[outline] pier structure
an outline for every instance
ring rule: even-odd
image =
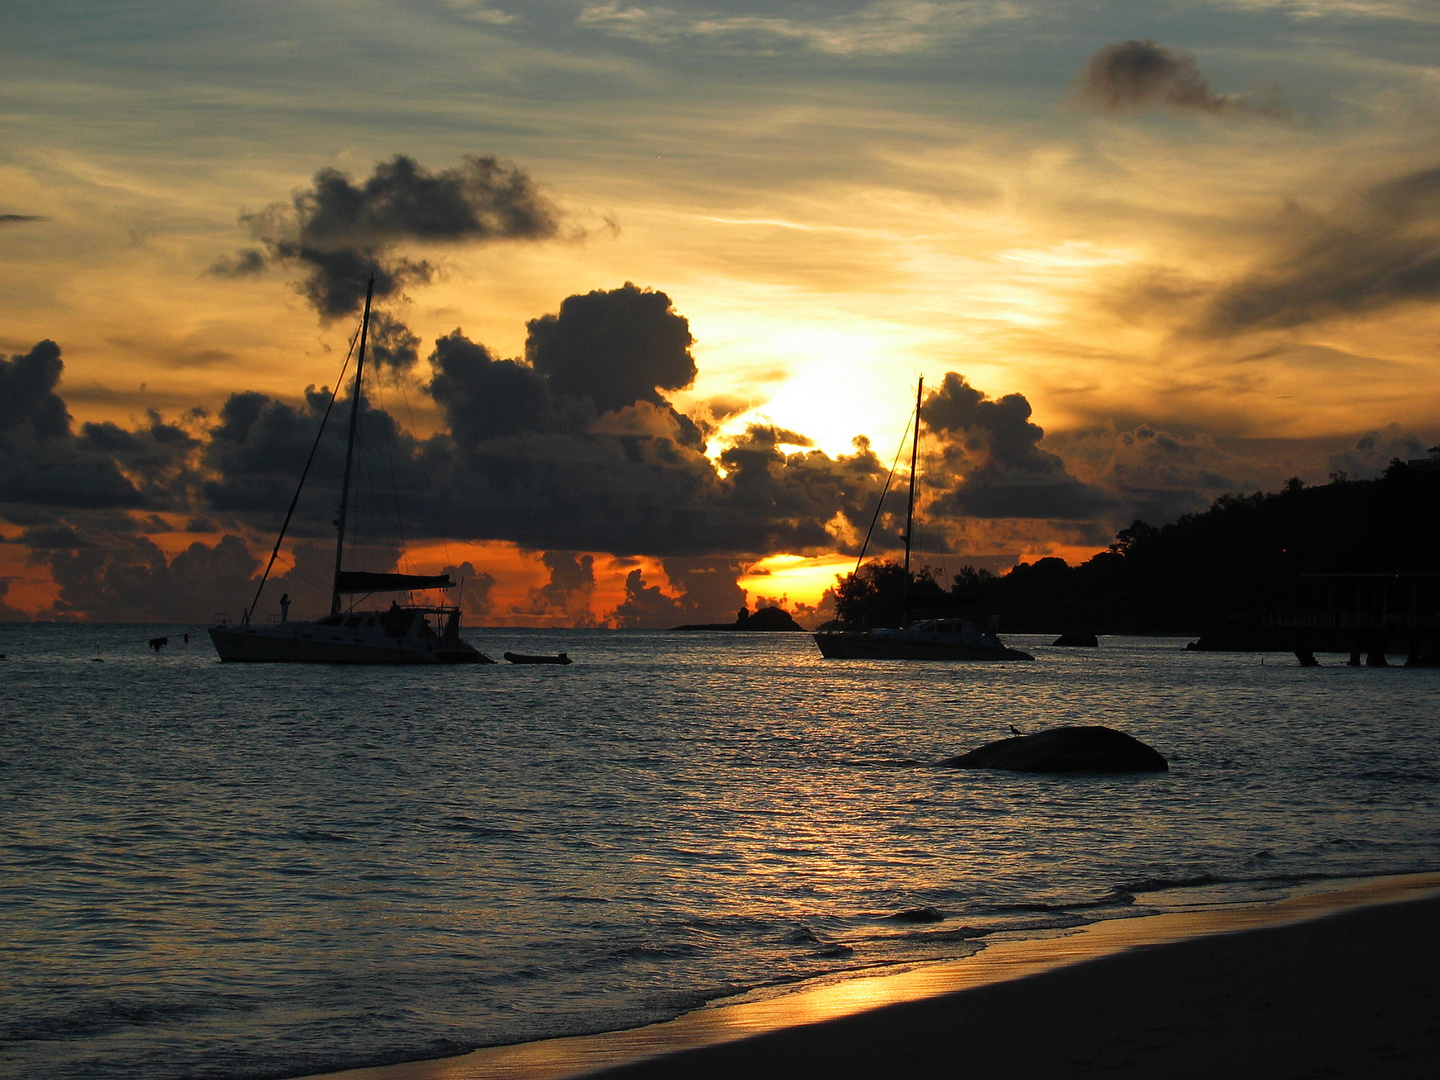
[[[1290,603],[1282,610],[1270,612],[1263,618],[1266,626],[1278,630],[1303,666],[1317,666],[1316,652],[1346,652],[1349,666],[1390,667],[1387,655],[1405,655],[1404,667],[1440,666],[1440,573],[1386,572],[1338,572],[1297,575]]]

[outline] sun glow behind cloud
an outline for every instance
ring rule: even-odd
[[[775,555],[756,561],[737,582],[751,595],[753,605],[761,597],[776,599],[784,598],[792,604],[799,603],[814,607],[819,604],[825,592],[835,586],[837,576],[842,576],[854,570],[854,560],[846,556],[832,555],[811,558],[792,555]]]

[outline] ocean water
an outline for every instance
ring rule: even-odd
[[[222,665],[197,627],[0,626],[0,1062],[3,1077],[280,1077],[642,1024],[739,992],[841,973],[971,954],[997,929],[1041,931],[1154,910],[1282,895],[1326,878],[1440,869],[1440,670],[1300,668],[1290,656],[1185,653],[1182,639],[1107,639],[1095,650],[1059,650],[1020,635],[1007,640],[1037,654],[1034,664],[936,664],[822,660],[807,635],[493,630],[466,635],[485,651],[570,652],[574,666],[398,669]],[[1123,777],[1039,777],[939,769],[934,762],[1008,733],[1066,723],[1107,723],[1153,744],[1171,760],[1169,774]],[[158,632],[172,639],[158,656],[145,643]]]

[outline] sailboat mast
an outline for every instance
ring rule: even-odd
[[[904,537],[905,547],[904,575],[902,589],[901,627],[907,623],[908,597],[910,589],[910,567],[912,543],[918,454],[918,441],[921,424],[921,400],[923,393],[923,375],[918,380],[915,414],[915,423],[912,444],[912,453],[907,510],[906,528]]]
[[[331,614],[337,614],[340,610],[340,598],[339,583],[342,560],[354,448],[361,400],[363,368],[374,283],[374,275],[368,279],[357,360],[357,367],[352,395],[352,405],[349,423],[341,498],[337,522],[337,538]]]

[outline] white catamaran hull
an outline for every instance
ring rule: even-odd
[[[365,354],[375,280],[373,274],[368,282],[360,330],[337,526],[335,565],[330,615],[319,620],[288,622],[289,596],[280,597],[281,622],[252,626],[255,607],[276,560],[331,410],[327,406],[317,437],[254,598],[238,626],[228,624],[222,615],[208,631],[222,661],[296,663],[402,664],[446,664],[495,662],[460,638],[461,612],[458,605],[401,605],[396,601],[388,611],[342,611],[342,596],[448,588],[454,587],[448,574],[431,575],[342,569],[357,424],[361,411]],[[338,398],[340,379],[330,405]]]
[[[992,631],[982,630],[968,617],[920,620],[905,627],[823,632],[815,633],[814,638],[824,657],[850,659],[954,660],[965,661],[1001,660],[1034,660],[1029,653],[1006,647]]]
[[[975,661],[1034,660],[1030,654],[998,644],[953,642],[884,636],[862,631],[815,633],[814,640],[825,658]]]
[[[375,613],[337,617],[344,621],[297,622],[255,627],[219,625],[208,629],[221,661],[256,662],[388,664],[431,664],[482,663],[494,661],[457,637],[449,640],[435,633],[419,617],[402,637],[386,634],[381,617]],[[359,626],[347,627],[349,621],[359,621]]]

